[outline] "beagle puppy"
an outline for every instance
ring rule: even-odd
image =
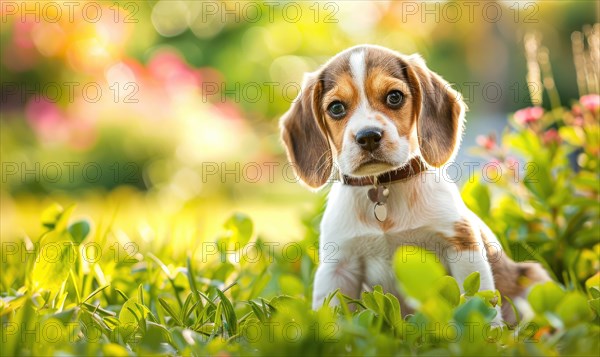
[[[319,256],[320,262],[314,280],[313,309],[319,308],[326,297],[337,289],[349,297],[358,298],[363,289],[377,285],[399,297],[405,313],[411,307],[398,293],[391,262],[394,253],[401,245],[416,245],[435,252],[448,272],[456,279],[461,289],[465,278],[474,271],[480,272],[480,290],[497,290],[520,306],[532,284],[551,279],[539,263],[517,263],[508,258],[491,230],[466,207],[455,184],[436,177],[436,170],[454,158],[459,146],[463,129],[465,105],[458,94],[438,75],[427,68],[422,58],[417,55],[406,56],[379,46],[361,45],[346,50],[336,55],[317,71],[305,75],[301,92],[280,121],[281,135],[289,160],[301,182],[313,189],[321,188],[329,181],[333,181],[321,224]],[[495,321],[516,322],[510,304],[502,303],[502,309],[498,306]]]

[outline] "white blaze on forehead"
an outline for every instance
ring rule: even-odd
[[[349,60],[351,73],[353,78],[355,81],[360,93],[361,103],[366,103],[366,97],[364,85],[366,74],[366,70],[365,51],[361,50],[352,54]]]

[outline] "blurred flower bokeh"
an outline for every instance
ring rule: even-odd
[[[0,33],[2,90],[1,129],[2,166],[2,239],[25,235],[36,236],[41,230],[27,223],[49,202],[76,203],[96,218],[115,215],[115,224],[131,234],[140,234],[148,224],[160,228],[161,215],[183,214],[191,225],[208,234],[234,210],[250,212],[260,231],[274,238],[291,239],[303,233],[297,215],[312,208],[318,197],[306,193],[303,188],[286,178],[285,159],[278,137],[277,120],[298,92],[303,73],[314,70],[334,53],[356,44],[375,43],[406,53],[420,52],[431,67],[461,90],[470,109],[464,146],[480,145],[487,150],[499,150],[495,136],[480,136],[503,128],[509,113],[524,107],[513,115],[516,123],[533,126],[550,108],[550,102],[539,94],[531,97],[531,83],[526,82],[526,73],[534,74],[523,51],[523,35],[533,30],[549,48],[554,66],[555,87],[565,101],[579,100],[566,120],[583,121],[583,111],[598,111],[598,94],[581,92],[573,75],[570,33],[596,21],[596,2],[531,2],[532,7],[506,1],[473,3],[469,12],[458,2],[426,2],[358,1],[333,3],[313,2],[270,2],[158,1],[146,2],[116,1],[64,2],[2,2]],[[543,133],[544,143],[560,140],[554,128]],[[279,237],[283,230],[290,237]]]

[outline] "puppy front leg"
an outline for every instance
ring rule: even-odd
[[[344,260],[333,262],[322,262],[317,269],[314,281],[313,296],[313,304],[312,302],[313,311],[319,309],[323,304],[326,297],[337,289],[343,294],[353,298],[358,298],[363,279],[363,273],[359,259],[356,258],[352,260]],[[331,302],[332,305],[339,305],[338,297],[334,297]]]
[[[461,250],[454,248],[452,253],[449,254],[445,257],[452,275],[458,282],[461,293],[464,293],[464,289],[463,284],[467,276],[476,271],[480,272],[480,290],[495,290],[495,286],[491,267],[487,260],[485,250],[477,248],[473,249]],[[495,307],[497,312],[496,316],[493,320],[494,324],[500,325],[502,321],[501,309],[499,305]]]

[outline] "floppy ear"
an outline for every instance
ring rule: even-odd
[[[318,108],[320,97],[321,87],[317,80],[317,75],[313,73],[305,74],[301,91],[288,110],[282,117],[280,121],[281,136],[286,148],[288,159],[292,164],[295,172],[306,185],[312,188],[318,188],[324,185],[331,175],[332,167],[332,160],[331,151],[319,121]]]
[[[439,167],[454,158],[459,146],[463,130],[464,113],[466,107],[459,94],[441,77],[427,68],[422,58],[418,54],[408,57],[409,68],[408,72],[413,88],[417,89],[418,95],[414,95],[417,120],[417,131],[421,156],[430,166]]]

